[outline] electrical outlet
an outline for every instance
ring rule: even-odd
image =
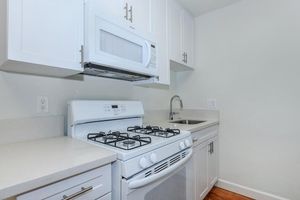
[[[48,97],[46,96],[38,96],[37,99],[37,112],[40,113],[48,113],[49,111],[49,104]]]
[[[207,99],[207,105],[208,109],[212,110],[216,110],[217,108],[217,100],[215,99]]]

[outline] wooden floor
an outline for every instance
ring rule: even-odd
[[[234,193],[231,192],[220,188],[214,187],[204,200],[254,200],[252,199],[247,197]]]

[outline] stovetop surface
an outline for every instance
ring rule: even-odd
[[[78,138],[94,145],[100,146],[115,152],[118,154],[118,159],[122,160],[126,160],[137,156],[142,154],[147,153],[159,148],[180,140],[187,138],[191,135],[190,132],[184,131],[179,131],[175,130],[171,137],[159,136],[148,130],[148,133],[137,133],[132,131],[132,127],[128,127],[128,130],[114,130],[103,132],[90,132],[81,134]],[[160,128],[160,132],[165,129]]]
[[[147,136],[148,135],[140,134],[135,134],[124,132],[114,131],[116,132],[112,132],[104,133],[106,132],[94,133],[89,133],[87,137],[88,140],[96,142],[113,147],[125,150],[131,150],[137,148],[139,148],[143,146],[151,144],[152,140],[152,138]]]

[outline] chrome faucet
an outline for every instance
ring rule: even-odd
[[[175,95],[171,98],[170,103],[170,107],[169,120],[173,120],[174,119],[174,115],[179,113],[173,112],[173,101],[176,99],[178,99],[180,103],[180,109],[184,108],[183,107],[183,103],[180,97],[181,96]]]

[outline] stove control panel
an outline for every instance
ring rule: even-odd
[[[191,149],[192,142],[192,138],[190,135],[189,137],[183,138],[179,140],[171,142],[169,144],[151,151],[145,152],[141,149],[141,151],[138,150],[135,152],[140,154],[140,155],[127,160],[121,162],[122,166],[122,175],[127,178],[132,176],[148,168],[157,164],[158,163],[162,162],[171,156],[177,153],[182,152],[186,150]],[[186,132],[182,132],[183,134]]]
[[[125,113],[126,111],[127,110],[125,105],[121,104],[107,104],[105,105],[104,106],[104,112],[106,113],[110,113],[114,115],[118,115],[122,113]]]
[[[179,144],[179,148],[180,150],[184,150],[186,147],[184,142],[180,142]]]
[[[192,142],[191,144],[190,140],[186,139],[184,142],[185,146],[187,147],[191,147],[192,146]]]
[[[150,156],[150,160],[153,164],[157,163],[158,160],[157,155],[158,154],[152,153]]]
[[[139,162],[140,167],[143,169],[144,169],[150,166],[151,165],[148,160],[144,157],[142,157]]]

